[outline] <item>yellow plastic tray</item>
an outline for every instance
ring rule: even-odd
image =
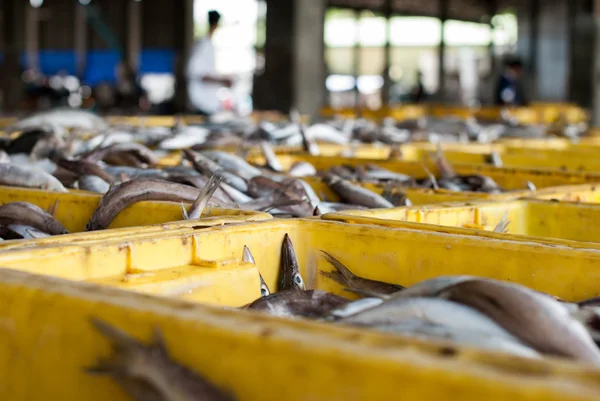
[[[153,235],[130,235],[93,242],[70,245],[63,244],[24,250],[0,251],[0,266],[7,268],[77,280],[87,280],[109,286],[220,305],[237,306],[253,301],[259,294],[258,268],[269,287],[275,291],[283,237],[287,232],[293,242],[306,285],[348,296],[340,286],[321,276],[318,271],[330,268],[319,251],[324,250],[336,256],[357,274],[369,278],[407,285],[440,275],[469,274],[514,281],[568,300],[577,300],[600,295],[600,252],[594,249],[529,241],[510,240],[473,235],[449,235],[459,228],[441,227],[448,232],[437,232],[422,224],[417,230],[400,228],[391,224],[387,227],[342,224],[338,222],[313,219],[275,220],[219,227],[182,228]],[[257,267],[241,262],[243,248],[246,244],[256,259]]]
[[[588,204],[579,204],[571,202],[558,202],[539,200],[519,200],[507,202],[479,202],[406,208],[384,209],[346,212],[326,215],[325,219],[348,221],[339,215],[360,216],[368,219],[352,220],[353,223],[370,224],[369,218],[390,221],[390,225],[402,221],[472,229],[474,235],[480,235],[479,230],[493,231],[505,214],[510,222],[506,231],[516,239],[543,241],[547,238],[585,242],[585,244],[570,244],[575,247],[591,247],[600,249],[600,234],[589,227],[592,223],[600,218],[600,206]],[[502,239],[503,233],[497,236]]]
[[[0,349],[0,377],[4,383],[3,400],[24,401],[43,398],[70,401],[123,401],[132,399],[110,379],[86,374],[82,369],[111,354],[110,343],[89,324],[90,317],[96,317],[146,343],[150,342],[153,330],[158,329],[163,335],[170,357],[233,394],[236,399],[248,401],[299,401],[304,400],[341,401],[374,399],[386,401],[397,400],[400,393],[405,400],[522,401],[592,401],[600,398],[600,371],[553,360],[536,361],[511,358],[464,349],[450,355],[447,346],[355,329],[328,326],[311,322],[273,319],[255,314],[220,309],[145,296],[134,293],[0,269],[0,319],[7,323],[0,328],[3,340]]]
[[[0,242],[0,250],[20,247],[93,240],[102,240],[111,236],[141,233],[153,233],[175,228],[191,226],[205,226],[263,220],[273,218],[268,213],[216,208],[208,208],[202,218],[197,220],[182,221],[182,212],[180,203],[166,202],[139,202],[127,208],[116,217],[106,230],[89,233],[84,232],[86,225],[100,202],[101,196],[96,194],[80,191],[69,193],[60,193],[37,190],[0,186],[0,204],[19,201],[32,203],[48,211],[56,204],[55,211],[55,217],[72,233],[79,233],[32,240],[20,240]]]
[[[437,194],[441,195],[435,203],[450,201],[456,201],[473,199],[506,200],[530,196],[532,192],[525,189],[528,181],[533,183],[538,189],[556,187],[566,185],[593,183],[600,183],[600,173],[565,172],[549,169],[499,168],[483,165],[454,164],[453,166],[458,174],[482,174],[490,177],[509,192],[498,194],[492,194],[472,192],[463,192],[459,193],[447,191],[409,190],[407,194],[419,191],[423,194]],[[375,164],[390,170],[417,177],[425,176],[424,165],[435,175],[439,172],[435,163],[427,162],[412,162],[351,158],[302,155],[280,155],[279,159],[284,169],[288,169],[295,163],[299,161],[306,161],[310,163],[318,170],[323,170],[338,165],[363,165],[369,163]],[[316,179],[308,180],[318,193],[323,190],[325,194],[332,194]],[[257,155],[250,156],[248,161],[264,165],[264,157]],[[368,188],[377,188],[378,192],[383,191],[383,186],[372,185]],[[553,192],[558,189],[552,188]]]

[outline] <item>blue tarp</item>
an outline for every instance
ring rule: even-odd
[[[111,50],[94,50],[88,52],[87,57],[86,68],[83,78],[83,82],[89,85],[94,86],[103,81],[111,83],[115,81],[115,69],[120,60],[119,52]],[[140,54],[138,75],[142,75],[150,73],[174,73],[175,53],[172,49],[143,49]],[[67,50],[44,50],[39,52],[39,62],[41,72],[45,75],[53,75],[64,70],[67,74],[76,75],[76,57],[75,52]],[[22,66],[26,68],[27,62],[27,57],[24,52],[20,57]],[[0,52],[0,62],[2,62],[3,55]]]

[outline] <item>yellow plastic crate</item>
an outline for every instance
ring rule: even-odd
[[[31,240],[20,240],[0,242],[0,250],[30,246],[36,246],[60,243],[69,243],[94,240],[100,241],[113,236],[142,233],[152,233],[161,232],[165,230],[197,225],[202,227],[269,219],[273,217],[267,213],[217,208],[208,208],[205,212],[202,219],[196,220],[183,221],[181,204],[171,202],[139,202],[123,210],[113,221],[109,226],[110,230],[105,230],[89,233],[84,232],[86,225],[100,202],[101,196],[96,194],[80,191],[68,193],[60,193],[37,190],[0,186],[0,204],[19,201],[32,203],[48,211],[56,204],[55,211],[55,216],[65,227],[70,233],[78,233]]]
[[[508,192],[496,194],[469,192],[460,192],[420,190],[408,190],[407,194],[410,200],[412,191],[420,191],[424,194],[440,194],[439,200],[434,203],[474,199],[506,200],[529,196],[533,193],[525,189],[528,182],[532,182],[538,189],[568,185],[592,183],[600,183],[600,173],[566,172],[547,169],[499,168],[483,165],[453,164],[454,168],[458,174],[482,174],[490,177]],[[336,157],[330,157],[303,155],[280,155],[279,159],[284,169],[288,169],[295,163],[299,161],[306,161],[310,163],[318,170],[324,170],[337,165],[362,165],[371,163],[393,171],[417,177],[425,177],[424,166],[428,168],[433,174],[439,173],[436,164],[431,162],[412,162]],[[327,194],[331,193],[314,180],[309,180],[316,192],[323,191]],[[264,164],[264,158],[259,155],[249,156],[249,161],[259,164]],[[372,185],[368,188],[378,188],[378,192],[382,192],[384,186]]]
[[[274,220],[257,223],[219,227],[208,227],[198,230],[183,228],[151,236],[132,235],[75,245],[63,245],[0,252],[0,267],[80,281],[85,280],[109,286],[164,296],[189,299],[206,303],[235,306],[251,302],[260,295],[258,269],[271,289],[276,290],[283,236],[288,233],[293,243],[307,288],[316,288],[349,296],[339,285],[320,275],[318,271],[331,269],[320,253],[324,250],[339,258],[357,274],[369,278],[407,285],[441,275],[467,274],[514,281],[568,300],[576,300],[600,295],[600,268],[600,253],[596,250],[522,241],[480,237],[473,235],[451,235],[431,230],[424,225],[418,230],[371,226],[342,224],[337,222],[313,219]],[[248,246],[257,262],[256,266],[241,262],[243,247]],[[586,280],[580,280],[584,271]]]
[[[132,399],[110,379],[86,374],[82,369],[111,354],[109,342],[90,325],[90,317],[96,317],[146,343],[150,342],[153,330],[160,329],[171,358],[229,392],[238,400],[253,401],[308,400],[339,401],[372,399],[375,393],[381,401],[397,400],[400,393],[405,400],[472,401],[484,399],[490,401],[590,401],[600,399],[600,371],[554,360],[537,361],[506,357],[464,349],[449,356],[447,346],[355,329],[328,326],[311,322],[273,319],[255,314],[214,308],[145,296],[139,294],[0,269],[0,319],[8,323],[1,329],[3,340],[0,350],[0,377],[5,384],[3,399],[21,401],[44,398],[68,401],[123,401]]]
[[[163,126],[168,127],[176,125],[177,118],[174,116],[109,116],[105,118],[109,123],[114,124],[132,125],[139,126]]]
[[[567,202],[558,202],[539,200],[519,200],[507,202],[482,202],[447,204],[446,205],[344,212],[324,215],[323,219],[359,224],[377,224],[389,227],[412,228],[421,228],[421,225],[405,224],[403,223],[424,223],[423,229],[459,234],[481,235],[491,238],[504,238],[512,240],[547,242],[549,238],[558,240],[551,243],[559,243],[576,248],[589,248],[600,249],[600,234],[590,228],[590,224],[600,218],[600,206]],[[510,223],[507,228],[507,234],[492,232],[506,214]],[[456,227],[460,230],[447,229]]]

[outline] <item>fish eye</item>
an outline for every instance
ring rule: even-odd
[[[261,296],[264,297],[270,295],[270,291],[266,284],[262,284],[261,287]]]
[[[296,273],[293,278],[294,283],[299,287],[303,289],[304,287],[304,285],[302,277],[301,278],[300,274]]]

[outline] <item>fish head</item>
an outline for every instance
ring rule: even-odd
[[[289,290],[287,289],[305,290],[305,285],[302,277],[300,273],[299,265],[297,259],[293,245],[288,235],[286,233],[282,246],[280,270],[278,284],[278,291]]]

